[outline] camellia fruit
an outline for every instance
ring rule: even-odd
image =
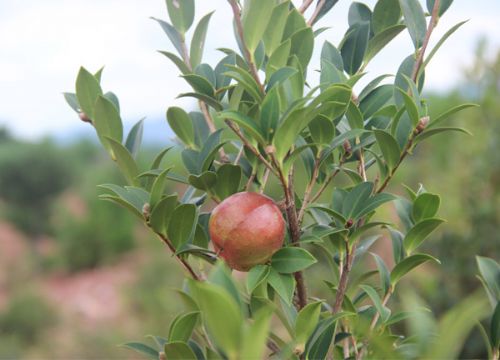
[[[249,271],[254,265],[266,263],[278,249],[282,247],[285,233],[285,222],[280,210],[273,200],[263,195],[251,192],[241,192],[228,197],[217,206],[213,211],[209,221],[209,230],[215,249],[231,268],[240,271]]]

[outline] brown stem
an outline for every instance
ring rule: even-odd
[[[343,267],[337,291],[334,305],[333,310],[333,314],[337,314],[340,311],[347,288],[348,278],[352,267],[355,250],[355,244],[351,250],[347,241],[346,242],[346,251],[344,267]]]
[[[265,187],[267,183],[270,171],[267,167],[264,174],[259,192],[261,194],[263,194],[265,189]]]
[[[299,11],[302,15],[303,14],[307,11],[308,7],[312,4],[313,0],[304,0],[302,3],[302,4],[299,9]]]
[[[322,9],[326,2],[326,0],[320,0],[317,5],[312,16],[311,17],[308,21],[307,23],[309,26],[313,26],[312,25]]]
[[[169,248],[176,258],[184,267],[190,274],[193,279],[197,281],[202,281],[199,277],[194,271],[189,263],[184,259],[174,254],[176,253],[176,252],[174,247],[168,238],[164,235],[160,233],[155,232],[158,236],[167,246]]]
[[[318,191],[311,199],[310,202],[311,203],[315,202],[321,195],[328,186],[333,179],[337,176],[341,169],[345,161],[345,157],[341,157],[338,167],[335,171],[330,174]]]
[[[423,43],[418,53],[416,61],[412,73],[411,78],[416,84],[422,65],[425,52],[429,43],[430,38],[434,28],[437,24],[439,17],[440,0],[435,0],[431,16]]]
[[[314,168],[312,174],[311,179],[308,184],[305,191],[301,207],[298,214],[298,221],[299,225],[302,223],[303,217],[306,209],[308,205],[312,194],[312,190],[319,174],[319,168],[320,158],[318,155],[315,160]]]
[[[264,94],[264,88],[262,84],[258,75],[258,71],[256,66],[253,60],[253,56],[250,52],[245,42],[244,37],[244,32],[242,23],[241,18],[240,10],[236,0],[229,0],[233,13],[238,33],[242,46],[245,58],[247,62],[252,76],[256,82],[258,84],[262,94]]]
[[[245,137],[238,127],[232,122],[226,118],[225,122],[229,127],[240,139],[243,142],[244,146],[248,148],[254,155],[258,157],[261,162],[274,174],[278,176],[278,174],[271,164],[267,161],[264,157]]]

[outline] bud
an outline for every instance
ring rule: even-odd
[[[266,154],[274,154],[276,152],[276,148],[272,145],[267,145],[269,146],[266,146],[265,150]]]
[[[346,228],[351,228],[354,223],[353,219],[348,219],[345,225]]]
[[[417,135],[424,131],[424,130],[428,124],[430,119],[429,116],[423,116],[419,121],[415,129],[415,134]]]
[[[79,115],[80,118],[83,122],[92,123],[91,119],[83,112],[80,112]]]
[[[352,151],[351,145],[350,144],[348,140],[345,140],[343,144],[343,148],[345,152],[347,158],[348,157],[351,155]]]
[[[142,213],[147,222],[148,221],[150,217],[151,207],[149,203],[145,203],[142,208]]]

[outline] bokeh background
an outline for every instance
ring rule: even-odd
[[[166,249],[124,210],[98,200],[98,184],[122,181],[117,170],[96,141],[92,128],[80,121],[65,103],[61,92],[73,90],[75,77],[80,65],[96,71],[105,64],[103,84],[119,96],[126,127],[145,116],[145,139],[139,162],[148,165],[157,150],[175,142],[164,116],[166,108],[175,104],[194,108],[188,100],[177,100],[175,95],[188,90],[172,64],[154,50],[170,48],[163,31],[148,16],[168,18],[163,0],[81,0],[15,1],[1,0],[0,5],[0,358],[133,358],[133,354],[118,347],[123,342],[142,339],[145,334],[165,335],[173,313],[180,306],[171,289],[182,285],[182,275]],[[420,147],[401,169],[393,183],[394,192],[404,194],[402,183],[415,188],[421,183],[430,191],[442,195],[441,216],[449,221],[427,243],[427,251],[443,260],[441,267],[430,267],[407,279],[406,283],[427,303],[437,317],[479,287],[474,253],[500,260],[500,35],[498,29],[500,2],[494,0],[456,1],[441,20],[431,47],[445,31],[459,21],[470,19],[443,47],[433,60],[426,72],[426,96],[432,116],[462,102],[477,102],[481,107],[459,113],[452,118],[453,125],[467,127],[474,136],[455,135],[437,136]],[[230,12],[226,0],[197,0],[197,17],[214,10],[204,62],[213,63],[222,56],[215,49],[219,47],[235,47],[229,23]],[[395,73],[399,64],[412,50],[405,31],[367,68],[368,74]],[[347,27],[346,13],[351,1],[343,0],[319,24],[331,28],[320,36],[337,45]],[[462,356],[483,356],[480,341],[471,336]],[[387,250],[385,233],[375,250],[383,256]],[[180,163],[174,150],[164,162],[174,164]],[[371,7],[376,1],[364,1]]]

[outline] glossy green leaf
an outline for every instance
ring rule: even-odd
[[[242,16],[242,21],[245,43],[251,54],[253,54],[256,49],[266,30],[272,15],[275,2],[273,1],[251,0],[245,1]]]
[[[129,151],[119,142],[111,138],[105,137],[106,141],[110,144],[111,149],[116,159],[116,161],[122,173],[131,185],[138,185],[139,183],[137,179],[139,172],[137,165],[135,161]]]
[[[77,76],[76,83],[76,95],[79,105],[81,109],[90,119],[94,120],[94,108],[97,98],[103,94],[102,90],[97,79],[89,72],[85,68],[81,67]]]
[[[276,87],[268,91],[261,106],[260,122],[260,126],[263,134],[265,134],[266,140],[270,141],[275,133],[278,124],[280,113],[280,104],[279,89]]]
[[[151,227],[155,232],[160,233],[166,235],[168,225],[176,207],[177,203],[177,195],[174,194],[161,199],[152,210],[150,216],[149,223]]]
[[[289,3],[283,1],[283,3],[276,5],[273,9],[270,20],[264,33],[262,39],[264,43],[265,47],[265,52],[267,56],[271,56],[271,55],[281,43],[283,34],[287,19],[289,11]]]
[[[169,333],[169,342],[187,342],[190,338],[193,331],[200,317],[199,311],[194,311],[192,312],[184,313],[177,316],[172,322],[170,326]]]
[[[195,0],[166,0],[167,8],[170,19],[175,28],[181,33],[183,34],[189,29],[193,22],[195,13]]]
[[[391,171],[395,169],[400,159],[400,153],[401,151],[397,142],[395,138],[389,133],[383,130],[375,129],[374,134],[380,149],[382,153],[383,157]]]
[[[123,133],[123,125],[118,111],[111,101],[102,96],[99,96],[95,103],[93,124],[102,143],[110,152],[113,159],[116,157],[111,146],[106,139],[110,138],[121,144],[122,141]]]
[[[136,157],[140,149],[141,143],[142,143],[144,119],[142,119],[139,121],[133,126],[128,135],[125,143],[125,147],[127,148],[134,158]]]
[[[333,317],[324,319],[319,323],[307,345],[307,359],[325,359],[330,349],[334,334],[336,326],[336,322],[337,318]]]
[[[310,303],[301,309],[297,316],[294,329],[295,331],[295,335],[296,347],[303,350],[308,339],[312,334],[318,323],[321,310],[322,302],[316,302]]]
[[[185,75],[190,73],[191,71],[181,58],[174,54],[170,52],[166,51],[158,51],[174,63],[181,72],[181,73]]]
[[[285,273],[285,274],[297,272],[305,269],[317,262],[316,258],[310,253],[306,250],[302,248],[296,247],[285,247],[280,249],[272,256],[271,261],[271,265],[274,269],[280,273]]]
[[[364,127],[363,115],[360,110],[358,106],[352,101],[351,101],[347,110],[346,115],[349,124],[352,129],[363,129]]]
[[[197,189],[205,191],[208,191],[214,187],[217,181],[217,176],[215,172],[210,171],[206,171],[199,175],[195,175],[193,174],[189,175],[188,180],[191,185]]]
[[[242,171],[241,167],[237,165],[228,164],[224,164],[217,169],[217,182],[214,190],[218,197],[222,200],[232,195],[240,190],[240,184],[242,176]]]
[[[164,348],[164,352],[167,359],[172,360],[197,360],[196,356],[192,349],[184,342],[176,341],[165,344]]]
[[[341,47],[340,50],[343,60],[344,68],[347,73],[352,75],[356,73],[360,68],[364,58],[368,43],[370,29],[370,25],[366,23],[357,23],[349,28],[346,34]]]
[[[287,304],[291,304],[294,291],[295,287],[295,280],[292,274],[280,274],[278,271],[271,267],[268,277],[267,277],[269,285],[274,289],[283,300]]]
[[[241,347],[243,318],[239,307],[226,290],[216,285],[203,282],[198,282],[190,281],[190,287],[202,313],[202,318],[204,323],[216,344],[227,354],[229,358],[235,358]]]
[[[365,207],[365,203],[366,204],[373,190],[373,182],[364,182],[354,187],[349,193],[348,193],[343,202],[342,209],[342,213],[345,218],[349,219],[355,216],[356,212]]]
[[[401,16],[401,9],[398,0],[378,0],[373,10],[372,25],[374,33],[377,34],[386,29],[398,23]]]
[[[159,352],[153,348],[148,345],[142,343],[136,342],[131,342],[120,345],[123,347],[131,349],[149,358],[150,359],[157,360],[159,356]]]
[[[436,263],[440,264],[439,260],[427,254],[414,254],[404,259],[395,266],[391,272],[390,276],[391,280],[391,285],[393,286],[405,275],[413,269],[418,266],[428,261],[433,261]]]
[[[365,65],[372,59],[387,45],[399,34],[407,27],[401,24],[397,24],[386,28],[378,33],[368,41],[368,43],[365,56],[364,57]]]
[[[175,208],[168,225],[167,233],[170,240],[175,249],[179,249],[184,244],[189,242],[194,235],[196,225],[197,211],[195,204],[181,204]]]
[[[199,22],[196,28],[191,42],[190,53],[190,59],[191,67],[194,68],[200,64],[202,59],[203,53],[209,22],[213,12],[211,12],[203,17]]]
[[[182,57],[183,55],[183,44],[182,46],[183,41],[182,36],[176,28],[167,22],[160,19],[159,19],[152,17],[152,19],[158,22],[162,29],[168,37],[180,56]]]
[[[177,107],[170,107],[167,111],[166,116],[170,127],[179,138],[182,142],[190,147],[194,147],[194,132],[193,125],[191,119],[187,113],[181,108]]]
[[[426,34],[427,26],[425,16],[422,8],[418,0],[399,0],[400,6],[404,17],[405,23],[407,27],[415,47],[416,50],[422,45]]]
[[[433,217],[436,215],[440,205],[440,197],[437,195],[429,193],[423,193],[418,196],[414,202],[413,206],[412,215],[413,220],[417,223],[422,220]]]
[[[256,288],[266,280],[271,268],[267,265],[256,265],[249,271],[247,277],[246,282],[247,292],[251,295]]]
[[[224,111],[219,114],[220,117],[231,120],[244,129],[251,136],[258,142],[262,144],[265,144],[264,136],[258,126],[253,119],[241,113],[234,111]]]
[[[430,218],[421,221],[409,230],[404,239],[404,244],[406,251],[410,253],[422,243],[438,226],[444,222],[444,220],[435,218]]]

